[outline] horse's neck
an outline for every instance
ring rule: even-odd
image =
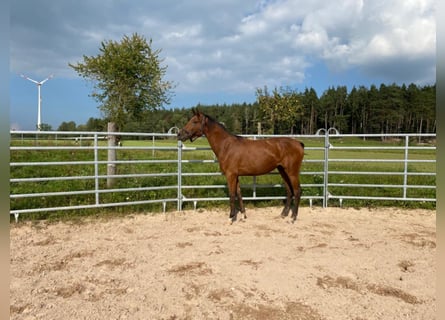
[[[208,125],[205,131],[205,134],[208,141],[213,151],[218,158],[221,152],[234,136],[224,129],[223,127],[216,123],[211,123],[213,124]]]

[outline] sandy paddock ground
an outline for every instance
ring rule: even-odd
[[[436,212],[428,210],[377,209],[303,208],[295,225],[278,217],[282,208],[248,209],[248,219],[229,225],[227,210],[207,211],[203,210],[151,215],[132,215],[128,217],[65,223],[12,224],[10,232],[10,319],[301,319],[352,319],[356,320],[385,319],[436,319]]]

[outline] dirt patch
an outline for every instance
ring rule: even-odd
[[[295,225],[278,217],[282,208],[248,209],[248,220],[228,225],[226,211],[192,211],[153,215],[134,215],[124,218],[101,220],[86,220],[79,224],[62,223],[52,224],[44,223],[10,225],[10,319],[267,319],[334,320],[353,319],[436,319],[436,212],[427,210],[403,210],[396,208],[378,209],[302,208]]]
[[[335,287],[353,290],[365,294],[367,293],[365,291],[384,296],[390,296],[401,299],[407,303],[414,304],[422,302],[417,299],[419,298],[407,293],[400,289],[384,285],[368,284],[361,284],[347,277],[338,277],[334,279],[329,276],[325,276],[325,277],[317,279],[317,285],[325,289],[328,288]]]
[[[203,262],[194,262],[183,265],[179,265],[172,268],[167,271],[170,273],[174,273],[182,276],[187,275],[193,274],[196,275],[205,275],[212,274],[212,270]]]
[[[262,304],[253,306],[246,304],[237,304],[231,308],[231,319],[267,320],[319,320],[323,319],[316,311],[301,303],[297,302],[288,302],[282,307],[280,307]]]
[[[248,260],[244,260],[240,261],[241,266],[242,265],[246,265],[251,267],[256,270],[258,269],[259,265],[261,265],[262,262],[260,261],[253,261],[250,259]]]
[[[402,240],[412,245],[420,247],[427,247],[434,248],[436,247],[436,243],[435,239],[436,235],[435,232],[432,232],[420,231],[416,233],[410,233],[402,234],[401,237]]]

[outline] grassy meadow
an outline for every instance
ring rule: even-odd
[[[100,141],[97,153],[98,160],[102,161],[98,166],[100,197],[100,203],[114,203],[177,198],[177,162],[176,139],[172,138],[139,140],[130,140],[123,138],[122,143],[123,147],[117,149],[117,160],[123,163],[117,163],[117,177],[112,191],[106,187],[107,162],[106,141]],[[389,150],[384,148],[391,146],[404,147],[405,140],[394,140],[386,141],[348,137],[331,139],[334,148],[329,151],[329,187],[329,192],[334,196],[403,197],[403,189],[390,186],[404,184],[403,175],[391,175],[386,173],[404,171],[404,162],[373,162],[368,159],[381,159],[404,160],[405,150]],[[11,210],[15,210],[46,207],[59,207],[95,204],[95,169],[93,164],[73,164],[67,165],[49,165],[11,166],[10,175],[11,181]],[[11,163],[28,162],[93,162],[95,156],[91,141],[11,139],[11,147],[39,146],[41,150],[11,150]],[[218,164],[211,161],[204,162],[182,162],[182,193],[186,198],[227,197],[226,180],[220,173]],[[301,181],[303,185],[303,197],[320,197],[323,193],[323,180],[324,138],[301,138],[306,147],[305,158],[302,168]],[[80,216],[84,215],[123,214],[131,212],[161,212],[163,207],[160,203],[103,208],[50,211],[20,214],[20,219],[42,219]],[[285,196],[285,187],[268,185],[282,185],[281,176],[276,172],[272,174],[256,177],[256,196]],[[435,208],[435,202],[375,200],[352,199],[343,201],[343,206],[394,206]],[[182,160],[215,160],[212,150],[200,150],[209,147],[206,138],[201,138],[192,143],[185,141],[185,148],[182,153]],[[436,198],[436,193],[434,188],[407,188],[407,197],[418,198]],[[409,150],[409,160],[436,160],[436,150]],[[410,185],[422,185],[435,186],[436,176],[409,175],[407,182]],[[435,163],[423,163],[409,162],[408,169],[409,173],[435,172]],[[252,196],[252,187],[253,177],[241,177],[242,191],[244,197]],[[247,206],[281,205],[281,200],[246,201]],[[198,207],[228,206],[228,201],[199,201]],[[378,147],[378,149],[355,150],[336,149],[337,147]],[[348,187],[341,184],[356,184],[385,185],[370,187]],[[14,198],[15,194],[35,193],[35,197]],[[16,182],[12,179],[41,178],[38,182],[26,181]],[[332,206],[340,205],[338,199],[331,199],[327,205]],[[167,203],[167,210],[176,210],[176,203]],[[348,174],[348,172],[377,172],[380,174]],[[322,205],[322,199],[314,199],[312,205]],[[194,204],[190,202],[185,202],[182,208],[190,208]],[[309,200],[303,199],[301,205],[309,205]],[[412,140],[409,146],[416,146],[419,142]],[[61,150],[48,149],[55,146],[65,148]],[[73,192],[67,195],[58,195],[59,192]],[[205,176],[197,176],[196,173],[209,173]],[[341,159],[355,159],[346,162]],[[199,150],[187,150],[193,147]],[[83,194],[74,194],[77,190]],[[145,163],[135,163],[141,160]]]

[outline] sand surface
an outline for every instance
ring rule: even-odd
[[[357,320],[386,319],[436,319],[436,212],[429,210],[407,210],[396,208],[370,209],[302,207],[295,225],[278,217],[282,208],[247,209],[248,220],[229,225],[227,210],[201,210],[152,215],[141,214],[109,219],[86,219],[79,222],[10,224],[10,319],[262,319],[266,320],[291,319],[312,320],[319,319]]]

